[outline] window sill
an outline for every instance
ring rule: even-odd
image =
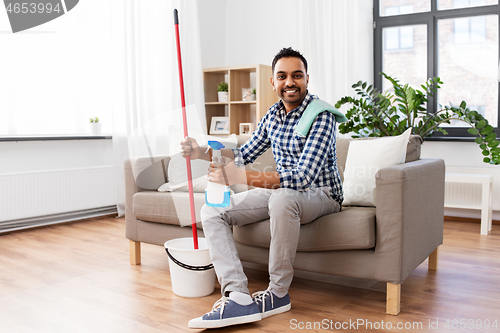
[[[475,142],[475,137],[453,137],[444,136],[440,137],[429,137],[422,139],[425,141],[444,142]]]
[[[10,142],[15,141],[13,142],[24,141],[60,141],[83,140],[108,140],[112,139],[112,135],[90,136],[92,135],[69,135],[65,136],[61,135],[62,136],[3,136],[5,137],[0,136],[0,142]]]

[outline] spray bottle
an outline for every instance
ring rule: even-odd
[[[208,181],[207,186],[205,192],[205,201],[208,206],[217,207],[228,207],[230,203],[230,190],[229,186]],[[224,163],[222,158],[220,149],[225,148],[224,145],[217,141],[208,141],[209,146],[212,148],[212,163]]]

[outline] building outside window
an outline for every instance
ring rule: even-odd
[[[454,40],[455,44],[467,44],[484,43],[487,41],[486,34],[486,21],[487,17],[483,16],[479,16],[481,17],[462,18],[453,19],[454,31],[453,30]]]
[[[442,105],[457,105],[464,99],[470,108],[484,115],[500,135],[498,128],[499,116],[499,21],[500,7],[498,0],[374,0],[375,86],[383,91],[389,91],[393,86],[378,74],[382,71],[417,89],[429,78],[439,76],[444,83],[435,98],[429,97],[428,112],[434,112]],[[467,132],[468,124],[458,121],[446,126],[450,137],[459,137],[470,136]],[[434,136],[442,136],[441,132]]]

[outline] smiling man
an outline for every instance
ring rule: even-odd
[[[272,63],[273,73],[271,84],[280,98],[279,102],[272,106],[261,120],[248,141],[238,149],[222,149],[222,155],[234,160],[224,166],[212,163],[207,177],[211,181],[232,185],[239,183],[251,185],[258,188],[234,195],[230,206],[225,208],[202,206],[202,222],[212,261],[221,286],[222,298],[214,304],[212,311],[189,322],[190,328],[212,328],[251,322],[291,310],[291,304],[288,292],[293,276],[293,263],[297,248],[301,225],[309,223],[322,216],[340,211],[343,198],[341,182],[336,162],[335,134],[336,120],[334,113],[317,108],[310,120],[307,134],[295,133],[297,125],[317,97],[308,93],[307,61],[300,53],[290,48],[284,48],[276,55]],[[261,221],[270,219],[271,241],[269,251],[269,267],[270,283],[266,290],[250,294],[247,286],[248,282],[239,259],[231,229],[233,225],[240,226]],[[249,171],[239,167],[251,163],[271,147],[276,164],[276,172]],[[181,144],[183,156],[210,160],[210,156],[191,138],[185,138]]]
[[[271,82],[274,91],[276,91],[284,105],[287,113],[300,106],[307,94],[307,87],[309,79],[309,75],[307,73],[307,63],[305,59],[302,55],[298,54],[297,57],[285,56],[288,54],[295,54],[293,50],[289,49],[284,49],[280,53],[274,60],[272,65],[273,75]]]

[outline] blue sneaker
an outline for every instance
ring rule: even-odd
[[[272,293],[270,287],[264,291],[257,292],[252,294],[252,297],[257,304],[262,314],[262,318],[266,318],[270,316],[278,314],[283,313],[291,309],[291,304],[288,292],[282,299],[278,297]]]
[[[215,303],[211,311],[200,317],[190,320],[188,324],[189,328],[205,329],[206,328],[218,328],[233,325],[248,323],[258,321],[262,319],[262,315],[256,303],[254,302],[249,305],[241,305],[224,296]]]

